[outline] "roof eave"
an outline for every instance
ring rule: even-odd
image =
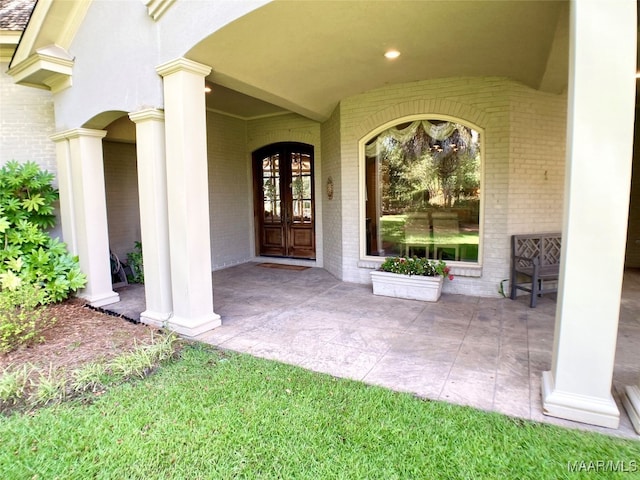
[[[17,83],[58,91],[71,85],[71,80],[73,60],[68,52],[72,42],[87,12],[92,0],[77,0],[73,1],[55,0],[38,0],[28,23],[16,48],[9,66],[9,73]]]
[[[40,49],[25,60],[11,67],[8,72],[18,84],[40,88],[48,89],[55,93],[71,86],[71,82],[74,60],[65,50],[56,45],[52,45],[45,48]]]

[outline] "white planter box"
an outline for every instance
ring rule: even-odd
[[[444,278],[440,276],[433,277],[404,275],[380,271],[371,271],[371,276],[373,284],[373,293],[377,295],[434,302],[440,299]]]

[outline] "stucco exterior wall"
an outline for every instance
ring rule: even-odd
[[[12,78],[6,74],[8,63],[2,62],[0,68],[0,165],[4,165],[7,161],[14,160],[21,162],[33,161],[49,172],[55,173],[57,169],[56,165],[55,146],[48,136],[54,134],[54,109],[52,96],[49,91],[27,87],[15,84]]]
[[[157,66],[185,55],[197,43],[230,22],[267,2],[263,0],[223,1],[218,2],[182,1],[175,2],[157,22],[150,17],[144,2],[136,0],[123,1],[96,1],[92,2],[68,51],[75,59],[73,70],[73,86],[56,94],[56,120],[57,130],[81,127],[101,128],[105,126],[100,118],[93,120],[104,112],[115,111],[133,112],[148,107],[163,108],[163,93],[162,80],[155,70]]]
[[[253,233],[251,228],[252,210],[250,174],[245,150],[246,134],[246,121],[212,112],[207,112],[207,138],[210,218],[212,270],[216,270],[246,261],[252,257],[251,241]]]
[[[445,283],[444,292],[497,296],[500,281],[508,277],[509,263],[509,235],[512,228],[535,230],[539,221],[550,227],[561,224],[563,183],[560,173],[564,167],[564,153],[560,147],[565,135],[563,127],[566,104],[564,97],[547,95],[542,100],[539,93],[503,78],[459,78],[415,82],[410,84],[392,86],[349,98],[341,102],[342,218],[343,280],[369,283],[369,274],[373,264],[361,261],[361,245],[359,163],[358,142],[378,127],[390,121],[412,115],[427,114],[452,116],[482,128],[484,147],[482,193],[481,270],[466,269],[459,271],[455,281]],[[551,126],[541,128],[545,134],[550,130],[561,132],[545,142],[555,152],[540,162],[552,181],[544,191],[552,193],[551,198],[542,200],[543,204],[537,208],[537,186],[527,189],[524,195],[517,194],[511,207],[511,182],[524,183],[529,172],[519,166],[531,162],[535,162],[540,140],[540,124],[547,120]],[[537,214],[525,216],[525,225],[511,225],[522,218],[521,211],[533,207]],[[558,203],[549,212],[548,205],[558,199]]]

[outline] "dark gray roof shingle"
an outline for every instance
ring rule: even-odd
[[[19,31],[24,29],[28,21],[37,0],[0,0],[0,29],[4,30]]]

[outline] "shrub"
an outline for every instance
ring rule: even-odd
[[[27,390],[29,377],[34,368],[31,364],[24,364],[18,368],[6,367],[0,375],[0,407],[4,403],[15,405],[18,401],[27,395]]]
[[[65,399],[68,381],[63,372],[54,370],[53,365],[50,364],[48,371],[36,371],[39,378],[31,380],[31,385],[33,389],[29,398],[29,402],[34,406],[58,403]]]
[[[54,324],[56,320],[51,316],[46,308],[42,306],[45,302],[45,293],[43,289],[34,284],[24,284],[15,289],[3,289],[0,293],[0,353],[6,353],[13,350],[21,345],[26,345],[42,341],[42,332]]]
[[[128,281],[131,283],[135,283],[144,284],[144,275],[142,251],[142,245],[140,241],[136,241],[135,246],[133,251],[127,254],[127,264],[131,272],[128,276]]]
[[[46,230],[56,225],[53,205],[58,197],[58,192],[52,185],[53,175],[32,162],[21,164],[12,160],[0,169],[0,239],[3,244],[0,254],[0,290],[15,290],[24,284],[40,285],[46,294],[40,298],[43,303],[57,302],[67,298],[71,293],[86,284],[86,276],[80,271],[77,258],[68,252],[65,244],[56,239],[52,239]]]

